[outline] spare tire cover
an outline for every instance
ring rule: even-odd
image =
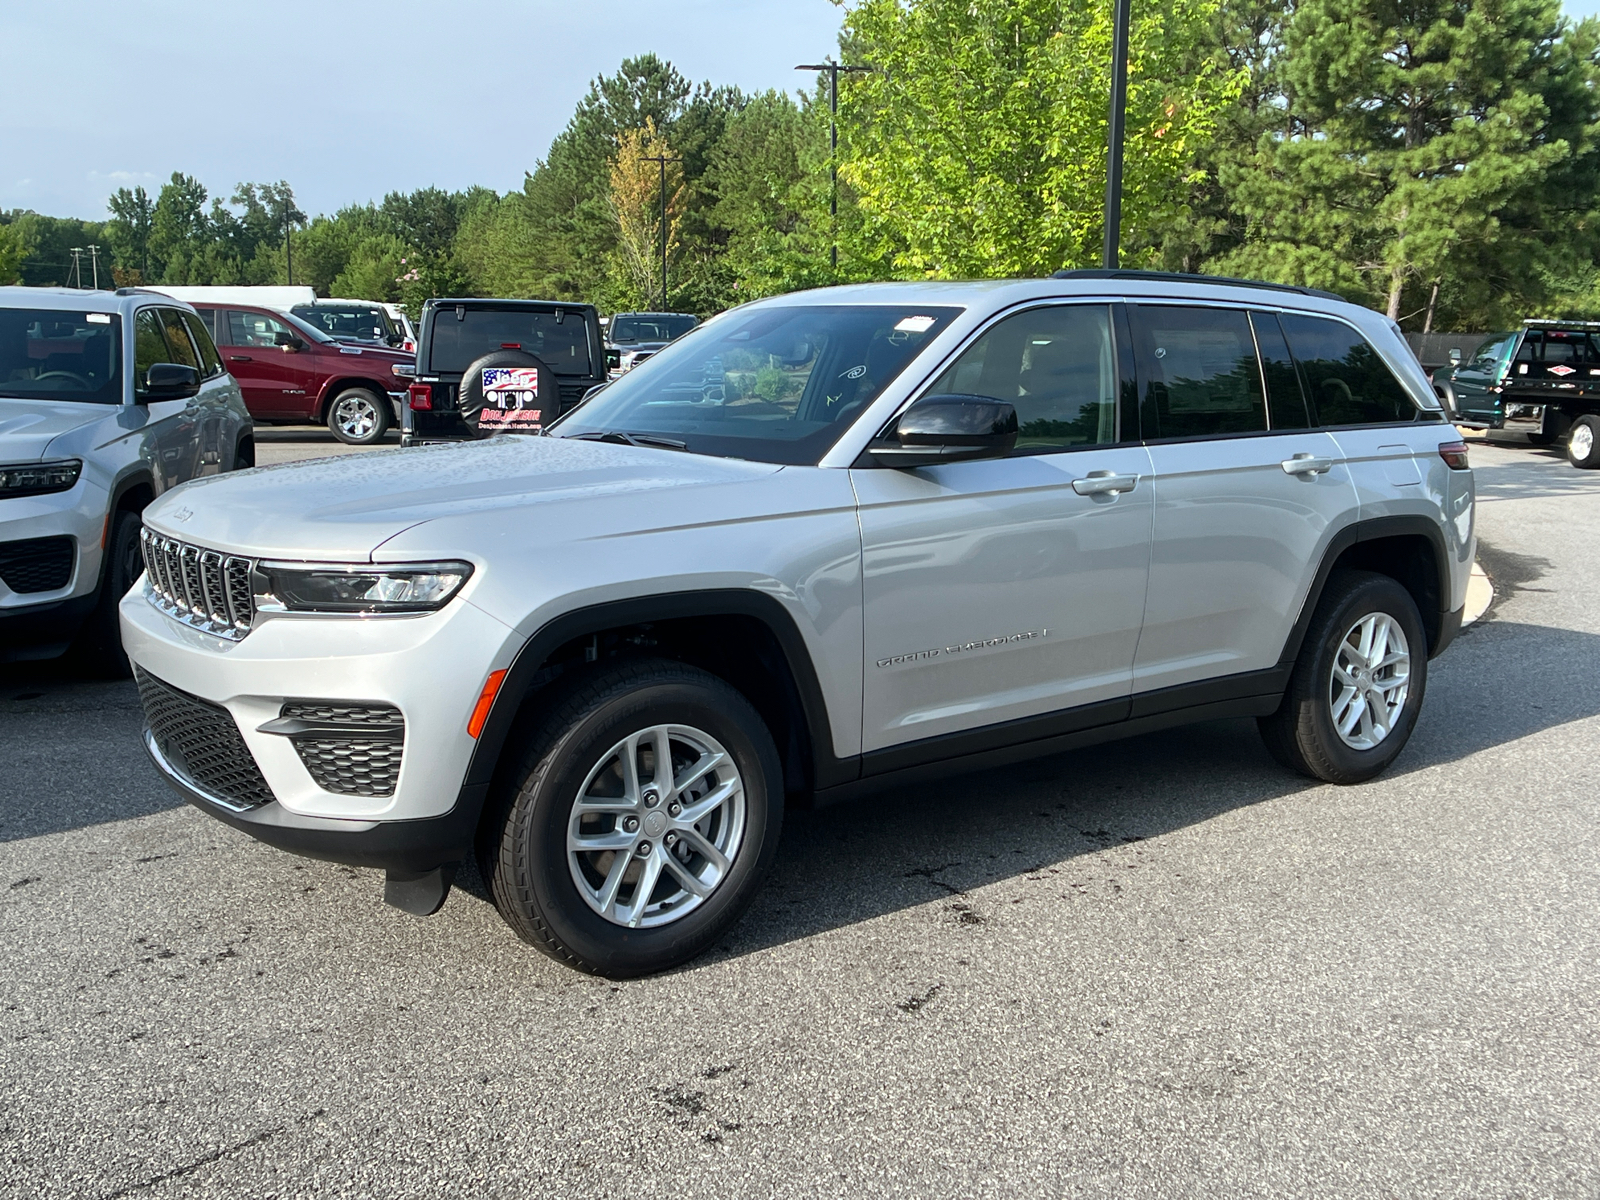
[[[472,362],[463,374],[458,393],[458,406],[464,420],[478,437],[488,437],[503,433],[540,434],[544,424],[559,415],[560,403],[556,375],[538,357],[523,351],[502,349],[485,355]]]

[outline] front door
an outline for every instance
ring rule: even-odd
[[[150,400],[146,386],[148,368],[157,363],[195,364],[193,350],[185,334],[181,341],[169,341],[165,316],[173,311],[146,307],[138,310],[134,318],[135,340],[134,394],[149,416],[143,435],[144,450],[159,492],[194,477],[198,464],[199,427],[202,419],[199,398]]]
[[[1314,424],[1276,315],[1223,307],[1130,305],[1142,397],[1141,416],[1154,471],[1155,520],[1149,594],[1135,668],[1135,715],[1212,698],[1191,692],[1148,694],[1275,667],[1310,586],[1324,546],[1334,530],[1357,519],[1357,495],[1339,444]]]
[[[1451,382],[1455,397],[1455,416],[1465,423],[1491,425],[1498,425],[1503,417],[1499,394],[1491,390],[1501,383],[1519,334],[1510,334],[1488,339],[1476,352],[1471,360],[1464,362],[1452,373]]]
[[[303,354],[277,344],[278,334],[302,337],[285,322],[261,312],[241,310],[226,310],[217,321],[219,335],[225,333],[226,341],[222,347],[226,365],[239,384],[247,406],[253,416],[272,418],[306,417],[315,401],[315,392],[310,377],[312,373],[303,361]]]
[[[1053,304],[1025,310],[1002,320],[980,335],[928,389],[928,394],[977,394],[1005,400],[1016,406],[1021,436],[1008,458],[907,469],[853,469],[864,552],[864,753],[900,746],[913,758],[927,759],[1060,733],[1125,717],[1148,574],[1152,505],[1149,456],[1136,442],[1119,440],[1119,353],[1108,304]],[[876,770],[902,765],[892,753],[880,759]],[[905,745],[945,736],[944,746]]]

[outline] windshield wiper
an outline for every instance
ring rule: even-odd
[[[652,434],[630,433],[619,431],[590,431],[566,436],[576,440],[585,440],[600,441],[644,447],[651,447],[683,450],[687,449],[687,442]]]

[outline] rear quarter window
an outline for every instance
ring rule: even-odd
[[[1280,319],[1293,355],[1304,378],[1312,412],[1320,426],[1343,426],[1438,420],[1438,415],[1420,410],[1376,351],[1357,330],[1337,320],[1285,312]]]

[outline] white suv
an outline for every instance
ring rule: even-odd
[[[276,846],[388,872],[387,899],[416,913],[441,905],[457,864],[475,850],[503,917],[529,942],[582,969],[622,977],[691,958],[738,917],[773,856],[786,797],[821,804],[883,786],[1211,718],[1254,716],[1279,760],[1324,781],[1357,782],[1382,771],[1405,746],[1423,698],[1427,663],[1457,632],[1473,553],[1473,480],[1462,444],[1393,322],[1322,293],[1197,278],[1082,271],[1046,281],[848,286],[771,299],[726,312],[676,342],[537,436],[295,464],[187,486],[147,511],[149,575],[122,603],[125,642],[138,669],[153,761],[195,806]]]
[[[139,512],[155,497],[178,483],[253,462],[252,424],[237,387],[192,308],[163,295],[133,290],[118,292],[0,287],[0,662],[55,657],[77,641],[89,666],[125,673],[128,668],[117,643],[116,603],[139,576]]]

